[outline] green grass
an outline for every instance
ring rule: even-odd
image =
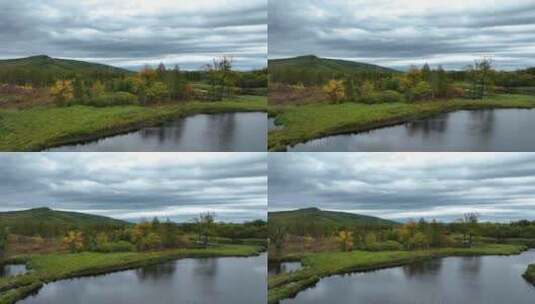
[[[389,103],[369,105],[360,103],[326,104],[313,104],[298,106],[285,106],[271,107],[269,111],[270,116],[277,116],[277,122],[283,125],[283,129],[270,131],[268,139],[268,147],[270,151],[285,150],[288,145],[293,145],[313,139],[331,135],[364,131],[417,119],[429,117],[442,113],[460,110],[470,110],[496,108],[535,108],[535,97],[526,95],[495,95],[482,100],[476,100],[458,99],[446,101],[440,101],[413,103]]]
[[[63,279],[89,275],[94,275],[140,267],[188,257],[192,258],[211,257],[228,257],[232,256],[245,257],[259,254],[260,247],[241,245],[224,245],[217,247],[213,247],[205,249],[180,249],[141,253],[136,252],[122,253],[111,253],[107,254],[88,252],[73,254],[57,254],[28,256],[15,258],[19,261],[23,260],[32,271],[26,274],[8,278],[0,278],[0,304],[11,304],[23,298],[30,293],[39,289],[45,283]]]
[[[168,120],[195,114],[204,113],[209,114],[227,112],[266,111],[267,105],[267,98],[246,96],[219,102],[193,102],[149,107],[137,106],[120,106],[100,108],[85,106],[75,106],[59,108],[55,107],[46,107],[21,110],[0,110],[0,151],[36,151],[60,145],[98,138],[135,130],[147,126],[153,126]]]
[[[524,278],[528,281],[534,285],[535,285],[535,264],[530,264],[532,265],[529,265],[526,271],[523,275]]]
[[[276,303],[280,300],[294,296],[303,289],[315,285],[320,278],[332,275],[359,271],[363,271],[398,266],[436,257],[457,256],[500,255],[509,255],[521,253],[527,247],[514,245],[489,244],[485,244],[470,248],[445,248],[428,250],[410,251],[392,251],[372,252],[364,251],[342,252],[329,252],[310,254],[305,254],[301,260],[303,264],[304,268],[299,271],[270,276],[268,283],[268,303]]]

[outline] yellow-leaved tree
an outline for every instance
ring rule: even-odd
[[[344,84],[343,80],[338,80],[332,79],[323,87],[323,91],[328,95],[331,102],[332,103],[339,103],[344,100],[346,96],[345,91]]]
[[[340,231],[337,238],[341,246],[342,251],[351,251],[353,248],[353,234],[351,231],[347,231],[343,230],[345,231]]]
[[[69,231],[67,235],[63,238],[62,243],[62,248],[68,250],[73,253],[76,252],[82,251],[84,247],[84,237],[82,232],[78,231]]]
[[[69,80],[59,80],[50,88],[50,92],[54,99],[57,105],[62,106],[68,105],[68,103],[72,101],[74,98],[74,92],[72,84],[73,83]]]

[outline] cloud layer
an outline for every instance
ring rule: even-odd
[[[170,65],[179,64],[186,69],[197,69],[209,62],[215,56],[228,55],[234,56],[236,67],[243,69],[259,68],[266,66],[267,48],[267,0],[240,1],[236,0],[202,0],[190,1],[160,0],[156,1],[140,0],[125,1],[121,0],[45,0],[12,1],[0,0],[0,58],[26,57],[32,55],[46,54],[53,57],[70,58],[97,62],[130,68],[138,68],[146,64],[156,65],[160,62]]]
[[[84,212],[135,221],[156,216],[177,221],[189,221],[201,212],[210,211],[216,212],[218,220],[238,222],[266,217],[267,201],[267,164],[266,153],[0,153],[0,211],[16,210],[46,206],[55,209]]]
[[[478,212],[484,221],[506,221],[524,219],[535,220],[535,153],[302,153],[270,153],[268,158],[269,178],[268,185],[269,211],[284,210],[315,206],[323,209],[338,210],[376,216],[398,220],[417,219],[421,217],[449,221],[455,220],[467,212]]]
[[[531,0],[508,1],[462,0],[439,1],[409,0],[392,1],[388,0],[364,0],[356,1],[334,0],[269,0],[269,58],[277,58],[308,54],[315,54],[320,56],[370,62],[396,68],[404,69],[413,64],[429,63],[455,69],[461,68],[482,56],[492,56],[496,66],[501,69],[512,69],[535,66],[535,2]]]

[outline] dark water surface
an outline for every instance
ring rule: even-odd
[[[291,272],[296,271],[302,269],[302,264],[299,262],[283,262],[279,263],[269,263],[268,266],[268,274],[270,275],[274,275],[287,272]]]
[[[535,110],[513,109],[497,109],[493,110],[460,111],[444,114],[432,118],[415,121],[391,127],[387,127],[362,133],[354,134],[329,136],[297,145],[293,147],[288,147],[288,151],[426,151],[535,151]]]
[[[81,152],[86,151],[119,152],[154,151],[215,151],[232,151],[255,152],[266,151],[267,129],[267,114],[259,112],[238,112],[240,113],[206,114],[201,114],[179,119],[161,126],[146,128],[130,133],[103,138],[99,140],[75,145],[67,145],[47,150],[52,152],[67,151]]]
[[[235,258],[185,259],[138,269],[113,273],[105,275],[64,280],[45,285],[37,294],[17,303],[32,304],[128,304],[240,304],[265,304],[267,296],[266,281],[267,259],[265,254],[257,257]]]
[[[436,303],[469,304],[501,304],[505,303],[526,304],[535,304],[535,288],[521,277],[528,264],[535,262],[535,250],[515,256],[451,257],[431,260],[401,267],[385,269],[377,271],[334,276],[321,279],[315,287],[303,291],[294,299],[283,300],[280,304],[310,304],[319,303],[356,304],[360,303],[373,304],[432,304]]]
[[[22,264],[10,264],[6,265],[0,265],[0,277],[4,277],[11,276],[24,273],[28,271],[27,270],[26,265]]]

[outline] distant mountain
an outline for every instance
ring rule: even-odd
[[[331,225],[336,227],[360,225],[366,224],[370,225],[374,224],[379,225],[395,225],[399,223],[392,221],[376,217],[356,214],[343,212],[338,212],[321,210],[317,208],[307,208],[305,209],[301,209],[289,211],[269,212],[268,215],[268,220],[270,224],[275,223],[275,224],[290,225],[293,223],[315,223],[319,225]]]
[[[51,57],[44,55],[39,55],[25,58],[0,60],[0,70],[36,71],[59,75],[71,74],[98,73],[98,72],[105,73],[132,73],[129,71],[124,69],[102,64],[73,60],[51,58]]]
[[[48,226],[55,225],[69,227],[83,227],[105,225],[112,225],[117,226],[130,224],[124,221],[102,216],[88,214],[75,212],[58,211],[47,208],[36,208],[26,210],[18,211],[0,212],[0,226],[7,227],[19,227],[25,224],[30,224],[34,226],[39,225],[44,225]]]
[[[301,56],[292,58],[268,60],[269,72],[278,72],[285,69],[291,69],[300,70],[303,72],[329,72],[350,73],[366,71],[397,72],[396,70],[376,65],[352,61],[322,58],[312,55],[305,56]]]

